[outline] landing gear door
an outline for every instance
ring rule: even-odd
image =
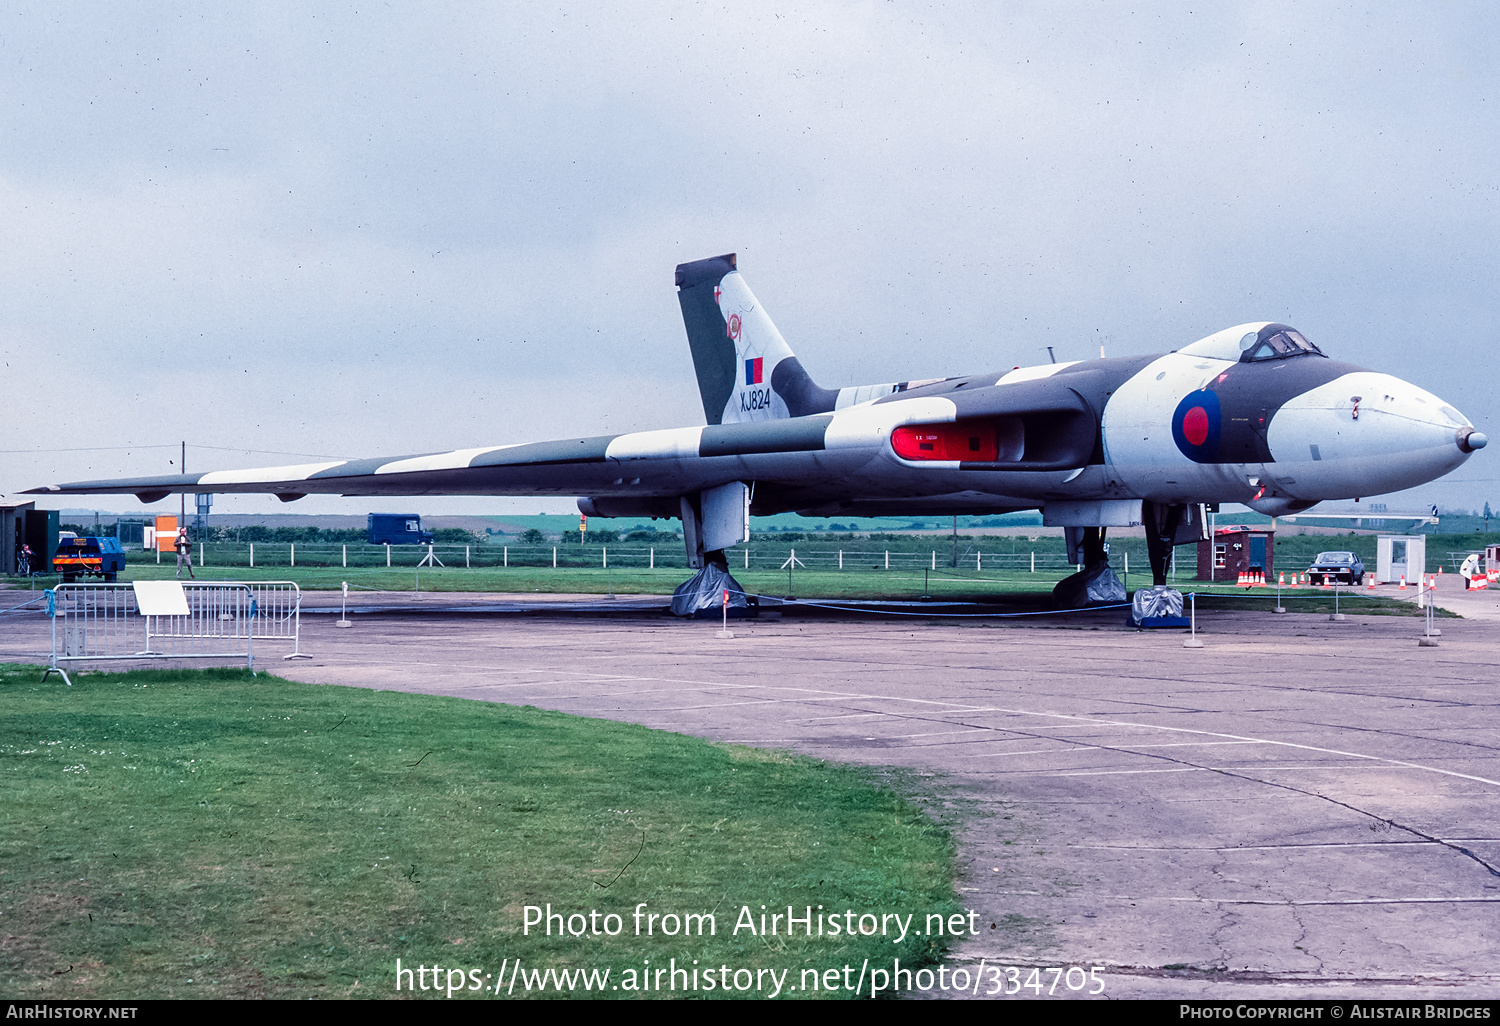
[[[1193,544],[1210,539],[1206,504],[1189,504],[1183,508],[1182,516],[1177,525],[1172,544],[1176,545]]]

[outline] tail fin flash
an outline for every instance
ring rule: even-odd
[[[834,410],[839,397],[838,391],[819,388],[810,378],[738,272],[735,253],[679,265],[676,269],[676,284],[707,422],[713,424],[780,419]]]

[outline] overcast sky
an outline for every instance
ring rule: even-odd
[[[878,2],[840,4],[628,5],[628,13],[600,13],[598,4],[245,5],[7,4],[0,16],[0,343],[5,397],[0,492],[89,477],[176,472],[177,441],[189,441],[188,471],[292,462],[280,454],[380,456],[703,422],[671,274],[676,263],[736,250],[745,277],[817,381],[828,386],[972,372],[1061,359],[1166,352],[1233,323],[1268,319],[1292,323],[1333,356],[1401,376],[1445,398],[1496,439],[1500,282],[1499,9],[1490,4],[1075,4]],[[1448,478],[1389,502],[1477,507],[1500,495],[1493,447]],[[372,499],[219,497],[215,512],[367,512]],[[568,512],[561,499],[420,499],[422,512]],[[52,501],[139,511],[133,497]]]

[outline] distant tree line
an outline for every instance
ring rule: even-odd
[[[78,536],[89,537],[116,537],[116,525],[112,523],[97,526],[72,523],[64,523],[60,525],[60,531],[71,532]]]

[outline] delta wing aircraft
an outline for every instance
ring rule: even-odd
[[[723,562],[722,550],[748,539],[749,515],[794,511],[810,516],[992,514],[1040,508],[1046,525],[1064,526],[1076,561],[1100,565],[1106,528],[1145,525],[1155,582],[1164,584],[1172,546],[1205,537],[1204,510],[1212,504],[1237,501],[1269,516],[1302,511],[1323,500],[1368,496],[1420,485],[1456,469],[1488,441],[1462,414],[1436,396],[1401,379],[1330,358],[1291,326],[1264,321],[1234,326],[1162,355],[1055,363],[959,377],[824,389],[813,382],[738,272],[735,254],[678,265],[676,282],[707,425],[383,458],[56,485],[30,490],[35,494],[133,493],[146,503],[176,492],[271,493],[288,502],[310,493],[347,495],[574,495],[589,516],[681,517],[690,563]]]

